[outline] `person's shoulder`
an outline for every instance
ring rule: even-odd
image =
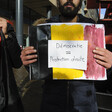
[[[89,23],[94,23],[96,22],[92,19],[84,16],[80,14],[77,16],[79,16],[79,20],[80,22]]]
[[[49,19],[45,18],[40,18],[35,21],[34,22],[32,25],[33,26],[38,26],[36,25],[47,23],[45,22]]]

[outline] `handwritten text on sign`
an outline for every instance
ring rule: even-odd
[[[53,68],[51,67],[60,68],[70,68],[77,69],[86,70],[87,68],[87,57],[88,41],[62,41],[58,40],[60,41],[54,40],[48,40],[48,68]]]

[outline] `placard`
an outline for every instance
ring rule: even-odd
[[[58,68],[70,68],[74,69],[87,70],[87,51],[88,41],[65,41],[49,40],[48,43],[48,67],[51,68],[55,67]]]
[[[30,39],[30,45],[34,46],[36,50],[37,48],[38,61],[32,64],[31,65],[32,69],[31,70],[34,75],[33,74],[34,79],[36,77],[43,79],[51,77],[55,80],[105,80],[107,79],[106,74],[106,69],[102,66],[96,63],[96,61],[94,58],[93,50],[97,47],[105,48],[105,34],[104,25],[100,24],[80,23],[48,23],[46,24],[41,24],[37,26],[32,28],[32,33],[29,35]],[[72,47],[76,45],[78,48]],[[67,47],[61,47],[65,45]],[[38,72],[38,76],[36,76],[37,74]],[[82,47],[81,49],[79,48]]]

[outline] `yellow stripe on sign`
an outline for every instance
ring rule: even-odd
[[[60,25],[52,25],[51,28],[51,40],[84,40],[84,28],[83,26],[79,24],[75,25],[71,25],[64,24]],[[84,71],[80,70],[71,69],[63,68],[53,68],[53,79],[70,79],[81,78],[83,75]]]
[[[69,80],[77,78],[81,78],[83,75],[83,71],[74,69],[60,68],[53,68],[53,79],[69,79]]]
[[[51,28],[51,40],[84,40],[84,30],[82,25],[69,25],[64,24],[60,25],[52,25]]]

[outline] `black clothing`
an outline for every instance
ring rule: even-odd
[[[95,21],[90,18],[84,17],[83,15],[79,14],[78,13],[78,18],[77,22],[84,23],[95,23]],[[56,16],[52,17],[52,18],[47,20],[47,23],[59,23],[63,21],[60,20],[60,16]]]
[[[48,79],[44,81],[46,82],[45,83],[43,87],[44,91],[43,92],[43,97],[41,109],[41,112],[98,112],[97,108],[96,97],[95,92],[94,83],[93,81],[75,80],[68,81],[66,80],[56,80]],[[93,23],[95,22],[91,19],[85,17],[81,15],[78,15],[78,22],[89,23]],[[52,23],[61,22],[59,17],[54,17],[47,21],[48,23]]]
[[[7,27],[7,31],[8,37],[9,38],[5,39],[6,43],[8,58],[8,65],[7,65],[9,69],[8,68],[9,72],[9,85],[8,85],[10,89],[9,88],[9,92],[10,94],[8,95],[11,95],[8,102],[12,103],[12,105],[9,105],[5,107],[3,111],[0,112],[23,112],[23,107],[19,94],[18,90],[14,76],[13,72],[12,67],[17,68],[21,67],[22,63],[21,59],[20,58],[21,50],[19,45],[18,44],[15,33],[14,32],[13,28],[8,22]],[[6,74],[6,68],[3,68],[3,75]],[[16,97],[16,100],[13,105],[12,101],[13,103],[12,99],[15,99]],[[6,80],[8,79],[3,79]],[[2,55],[4,55],[3,53]],[[2,75],[1,73],[0,75]]]
[[[108,69],[107,70],[107,80],[103,81],[95,81],[95,85],[97,93],[98,92],[107,93],[111,93],[112,95],[112,67]],[[107,49],[112,52],[112,45],[110,44],[106,44],[106,49]]]

